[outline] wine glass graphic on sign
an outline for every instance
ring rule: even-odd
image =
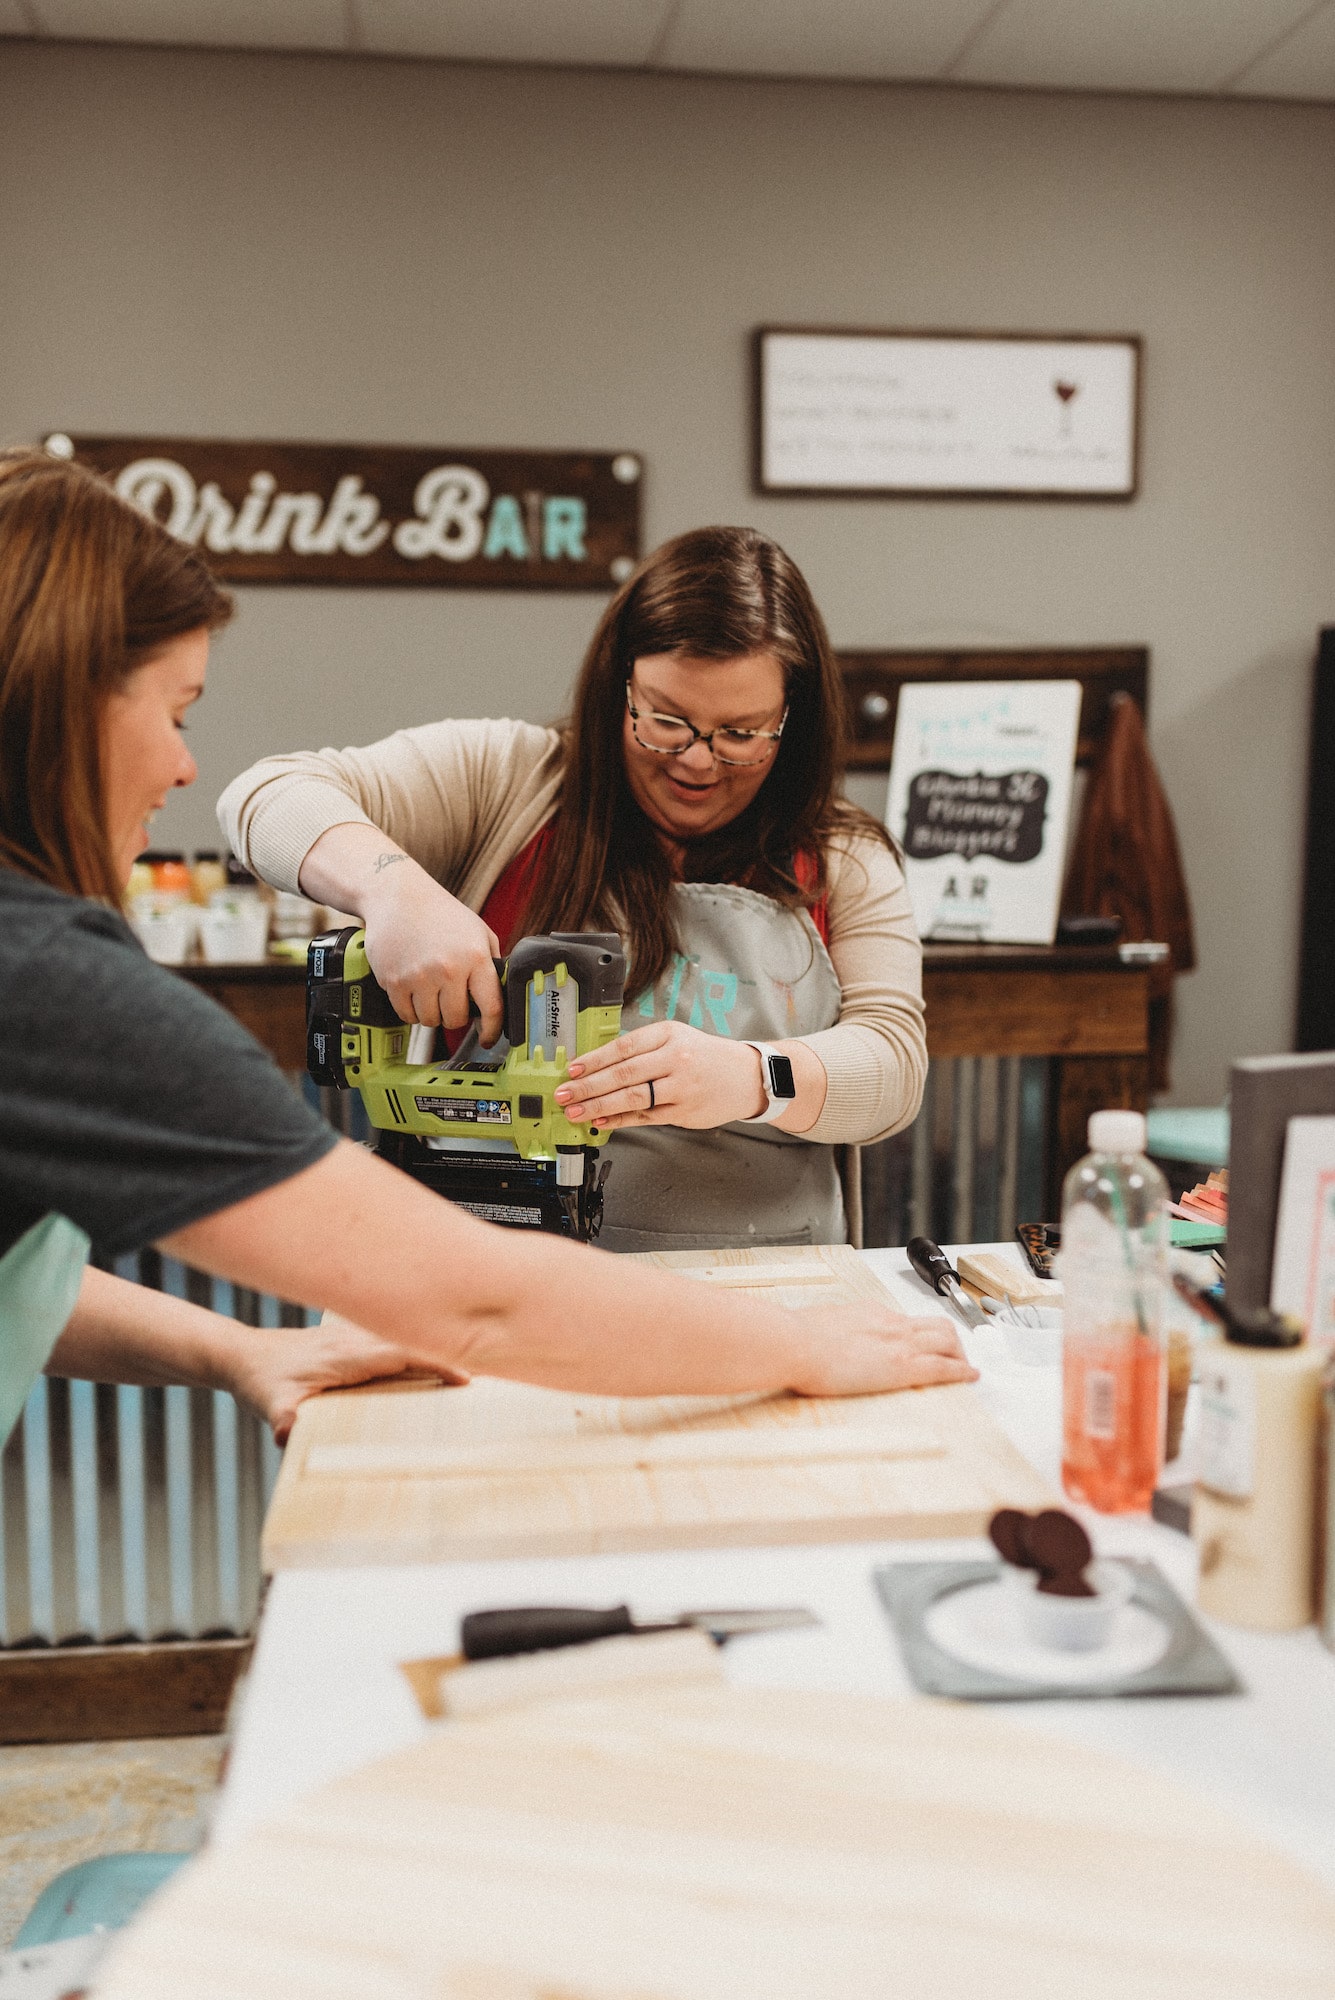
[[[1071,405],[1079,390],[1079,384],[1068,379],[1056,378],[1052,384],[1053,390],[1060,403],[1060,433],[1063,439],[1068,439],[1071,435]]]

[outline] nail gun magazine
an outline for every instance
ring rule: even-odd
[[[573,1057],[605,1045],[619,1035],[627,961],[616,933],[563,933],[520,939],[506,960],[495,960],[504,995],[504,1036],[491,1048],[480,1047],[475,1023],[452,1054],[445,1054],[443,1031],[402,1023],[368,963],[363,928],[350,926],[313,937],[307,958],[307,1067],[317,1085],[359,1091],[382,1157],[482,1219],[510,1227],[535,1228],[589,1243],[599,1234],[609,1161],[599,1158],[610,1135],[594,1126],[570,1123],[554,1097]]]

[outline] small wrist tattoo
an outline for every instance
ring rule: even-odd
[[[374,865],[374,872],[378,873],[389,866],[405,861],[409,858],[405,854],[398,852],[389,852],[379,855],[376,859]]]

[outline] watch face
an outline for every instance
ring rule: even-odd
[[[770,1092],[773,1096],[780,1099],[793,1099],[796,1095],[796,1090],[791,1060],[786,1055],[774,1054],[769,1057]]]

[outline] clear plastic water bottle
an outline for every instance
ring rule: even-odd
[[[1144,1155],[1147,1125],[1141,1113],[1120,1110],[1095,1113],[1088,1122],[1090,1153],[1070,1170],[1063,1185],[1062,1243],[1057,1266],[1064,1288],[1063,1382],[1063,1485],[1069,1496],[1107,1514],[1149,1509],[1162,1458],[1166,1384],[1164,1329],[1169,1247],[1168,1189],[1161,1173]]]

